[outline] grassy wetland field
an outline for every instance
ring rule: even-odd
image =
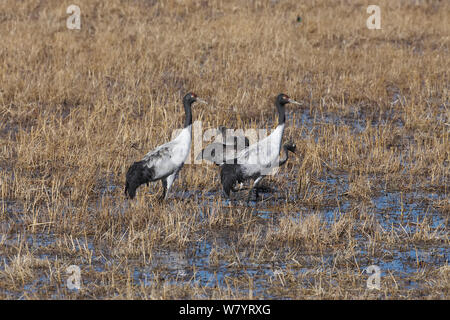
[[[25,1],[1,0],[0,13],[0,299],[450,299],[449,241],[450,121],[450,1],[396,1],[196,0]],[[183,126],[182,96],[190,90],[208,102],[208,106],[193,105],[194,121],[201,120],[203,131],[222,125],[232,128],[274,129],[277,119],[273,98],[282,91],[303,104],[286,106],[286,128],[283,141],[294,141],[298,149],[276,175],[264,178],[261,201],[244,202],[249,183],[229,200],[222,198],[218,168],[207,163],[184,165],[167,201],[159,202],[161,182],[140,187],[134,201],[124,198],[124,185],[127,168],[151,149],[171,139],[173,131]],[[67,29],[67,7],[73,3],[80,7],[81,29]],[[381,8],[381,29],[369,30],[366,25],[370,3]],[[77,273],[69,265],[79,269],[79,289],[69,287]],[[379,273],[365,270],[372,265],[378,266]]]

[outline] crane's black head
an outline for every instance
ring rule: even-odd
[[[206,102],[198,97],[195,93],[191,92],[189,92],[184,96],[183,101],[185,103],[191,104],[195,102],[199,102],[207,104],[206,103]]]
[[[293,153],[295,153],[296,149],[296,147],[295,143],[291,142],[288,142],[284,144],[284,145],[286,149],[287,150]]]
[[[195,93],[191,92],[188,93],[184,96],[183,101],[184,102],[191,104],[196,101],[197,95]]]
[[[300,105],[300,103],[292,99],[288,96],[285,94],[282,93],[278,95],[276,99],[276,102],[281,105],[284,106],[285,104],[292,103],[299,105]]]

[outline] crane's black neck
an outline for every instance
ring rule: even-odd
[[[281,103],[281,102],[277,100],[276,103],[276,105],[278,113],[278,125],[281,125],[285,123],[285,105]]]
[[[192,105],[193,101],[186,100],[184,101],[183,101],[185,112],[185,119],[184,128],[186,128],[192,125],[192,118],[191,103]]]
[[[283,145],[284,154],[282,158],[280,158],[279,162],[279,166],[281,166],[285,164],[287,162],[288,158],[288,147],[285,145]]]

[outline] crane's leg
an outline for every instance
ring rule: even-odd
[[[166,200],[168,196],[168,194],[175,179],[178,172],[179,171],[176,171],[165,179],[166,183],[166,193],[165,191],[163,199]]]
[[[255,189],[255,194],[256,196],[255,201],[257,201],[258,197],[258,191],[257,187],[259,183],[262,179],[265,176],[259,176],[254,182],[249,192],[247,201],[248,203],[251,199],[251,197],[253,189]]]

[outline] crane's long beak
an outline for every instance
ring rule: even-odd
[[[302,104],[292,99],[287,100],[289,101],[289,103],[300,105],[302,105]]]
[[[204,104],[209,104],[207,102],[197,97],[196,99],[196,103],[197,102]]]

